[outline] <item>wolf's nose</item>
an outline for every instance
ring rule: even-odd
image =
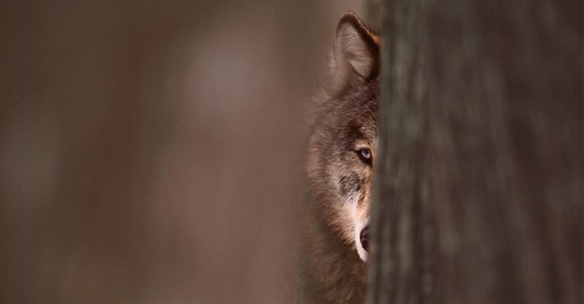
[[[369,239],[368,226],[367,226],[363,228],[360,233],[360,241],[362,246],[364,250],[368,252],[369,243]]]

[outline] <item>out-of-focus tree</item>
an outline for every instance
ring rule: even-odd
[[[383,6],[383,33],[380,150],[372,228],[374,242],[370,268],[370,285],[368,303],[583,303],[583,211],[582,190],[583,176],[582,1],[467,1],[385,0]]]
[[[365,21],[369,28],[379,33],[381,28],[382,16],[382,0],[366,0],[365,5],[363,20]]]
[[[193,1],[61,1],[28,0],[0,2],[0,303],[294,303],[295,248],[298,210],[304,194],[305,107],[328,60],[328,52],[338,16],[345,10],[359,10],[362,0],[288,1],[197,0]]]

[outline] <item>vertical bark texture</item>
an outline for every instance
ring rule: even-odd
[[[474,1],[386,0],[383,7],[383,32],[380,146],[373,213],[372,232],[374,241],[369,272],[370,286],[367,303],[583,303],[583,176],[582,1]]]

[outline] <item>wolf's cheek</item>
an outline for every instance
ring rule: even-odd
[[[345,174],[341,176],[338,182],[339,186],[340,194],[343,197],[349,197],[353,198],[362,188],[361,178],[356,173],[350,172],[352,173]]]

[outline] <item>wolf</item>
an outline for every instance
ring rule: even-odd
[[[378,136],[378,99],[379,93],[380,37],[368,28],[355,13],[349,12],[340,17],[337,27],[329,68],[329,81],[317,99],[311,125],[311,134],[308,145],[307,172],[311,198],[305,209],[301,261],[302,268],[301,283],[301,303],[361,303],[365,301],[366,281],[366,263],[369,249],[369,212],[371,201],[372,180],[376,159]]]

